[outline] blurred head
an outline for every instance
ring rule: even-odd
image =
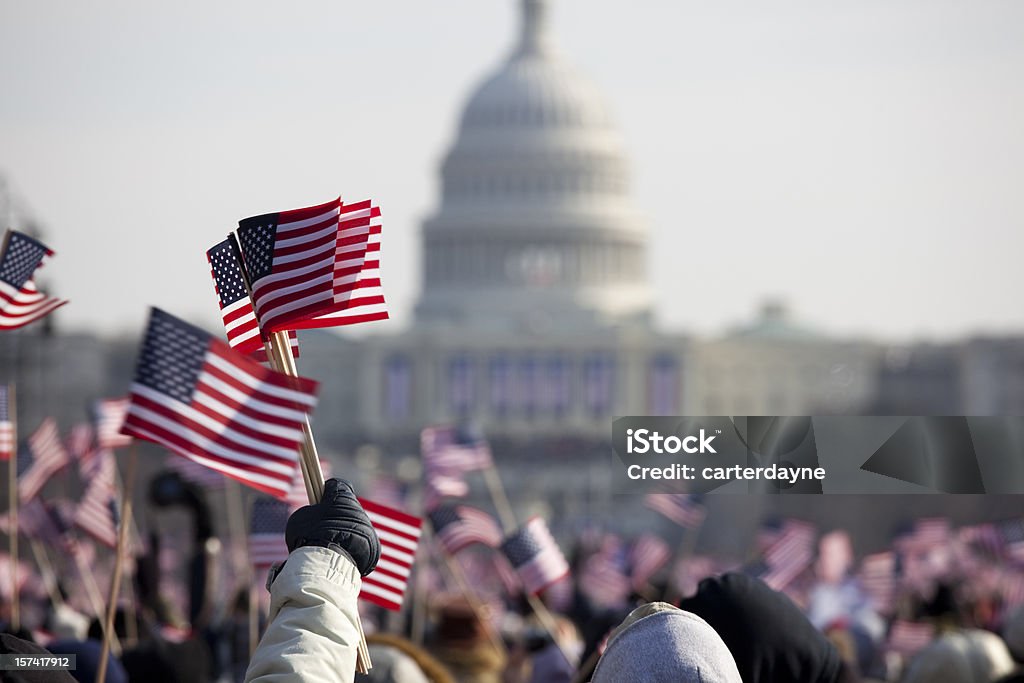
[[[639,683],[683,683],[691,681],[697,683],[740,683],[741,679],[735,663],[726,645],[714,630],[700,617],[664,603],[650,603],[634,610],[612,634],[605,651],[598,663],[592,679],[593,683],[610,683],[624,681]]]
[[[994,634],[979,630],[964,630],[944,635],[918,654],[911,663],[904,679],[904,683],[989,683],[1013,671],[1014,665],[1006,646],[1000,638]]]

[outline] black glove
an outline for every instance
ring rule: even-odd
[[[351,486],[347,481],[333,478],[325,482],[322,502],[297,509],[288,519],[285,535],[286,542],[289,552],[304,546],[317,546],[330,548],[349,557],[363,577],[373,571],[380,559],[380,542],[368,516],[357,499]]]

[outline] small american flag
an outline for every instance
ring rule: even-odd
[[[52,512],[48,508],[47,504],[40,498],[36,497],[26,503],[20,511],[18,522],[19,529],[28,537],[50,546],[58,547],[61,541],[61,530],[57,525]]]
[[[483,438],[467,431],[445,426],[426,427],[421,433],[421,449],[425,470],[429,473],[461,473],[488,468],[493,462],[489,446]]]
[[[362,587],[359,597],[387,609],[396,611],[400,610],[409,581],[421,533],[422,520],[398,510],[364,499],[359,500],[370,519],[381,541],[381,556],[376,569],[362,580]]]
[[[33,279],[35,271],[42,266],[49,257],[53,256],[53,252],[38,241],[19,232],[8,230],[2,254],[0,258],[0,329],[14,329],[22,327],[47,315],[68,301],[48,296],[38,291]]]
[[[62,469],[70,463],[70,457],[61,440],[56,421],[52,418],[47,418],[28,440],[29,448],[33,458],[31,466],[19,479],[18,486],[19,498],[23,501],[27,501],[35,497],[51,476]]]
[[[274,564],[285,560],[289,556],[285,538],[285,530],[289,513],[289,505],[283,501],[266,498],[259,498],[252,503],[249,539],[249,553],[252,564],[258,568],[267,568]]]
[[[114,449],[130,446],[132,442],[131,437],[121,433],[127,414],[131,399],[125,397],[114,399],[105,399],[97,401],[95,405],[96,429],[98,447]]]
[[[14,436],[14,426],[10,416],[9,403],[9,387],[6,385],[0,385],[0,460],[8,460],[12,457],[15,451]]]
[[[543,519],[539,517],[533,517],[505,540],[501,547],[502,551],[522,581],[524,590],[530,594],[536,594],[569,573],[569,566]]]
[[[667,543],[659,537],[652,534],[642,534],[634,543],[630,551],[629,561],[631,578],[634,589],[640,589],[663,567],[667,564],[671,556],[671,551]]]
[[[578,580],[580,591],[599,607],[610,608],[624,605],[631,593],[632,583],[627,571],[627,558],[626,549],[618,538],[609,535],[603,541],[599,550],[584,561]]]
[[[425,472],[424,510],[431,511],[441,506],[446,498],[465,498],[469,493],[469,486],[460,473],[450,474],[431,472]]]
[[[897,584],[896,575],[896,559],[894,553],[889,551],[869,555],[863,558],[859,574],[861,583],[879,611],[888,612],[893,608]]]
[[[334,303],[334,269],[340,205],[340,198],[323,204],[306,208],[246,218],[239,222],[238,234],[256,313],[264,334],[291,329],[304,320],[329,312]]]
[[[935,629],[932,624],[920,623],[901,620],[892,622],[886,643],[886,650],[907,656],[912,656],[929,645],[934,637]]]
[[[235,350],[250,356],[255,360],[262,362],[267,361],[264,338],[260,331],[245,280],[240,251],[235,236],[231,236],[207,250],[207,256],[219,301],[221,314],[229,345]],[[295,331],[289,331],[289,339],[292,350],[293,357],[298,357],[298,340]]]
[[[467,505],[443,505],[430,512],[429,517],[436,536],[447,553],[453,555],[462,549],[472,544],[477,543],[496,549],[503,541],[503,534],[494,519],[485,512]]]
[[[298,446],[304,438],[302,426],[315,403],[316,382],[274,372],[230,349],[226,343],[154,307],[141,350],[131,391],[131,403],[123,430],[125,434],[152,441],[198,463],[213,468],[248,485],[281,498],[287,496],[297,462]]]
[[[660,493],[652,493],[645,496],[645,506],[659,513],[684,528],[695,529],[702,525],[706,516],[706,510],[696,497],[688,494]]]
[[[1013,519],[998,523],[997,530],[1004,545],[1004,551],[1007,557],[1018,564],[1024,565],[1024,519]]]
[[[79,423],[72,427],[67,438],[66,447],[72,458],[79,463],[80,469],[92,459],[94,452],[93,446],[93,427],[88,423]]]
[[[387,319],[388,315],[380,278],[380,245],[381,233],[380,208],[372,205],[370,199],[359,203],[341,205],[338,227],[333,274],[333,300],[329,311],[298,322],[294,326],[299,329],[348,325]]]
[[[923,518],[916,521],[910,534],[902,538],[898,543],[899,547],[906,552],[925,552],[933,548],[946,545],[950,536],[950,521],[945,518]]]
[[[96,464],[87,488],[74,513],[74,524],[108,547],[113,548],[117,546],[117,529],[119,518],[117,502],[116,467],[113,455],[110,451],[101,451],[95,457]]]
[[[775,590],[782,591],[810,566],[814,560],[816,531],[813,525],[799,520],[785,520],[775,538],[763,552],[764,570],[758,574],[765,583]]]

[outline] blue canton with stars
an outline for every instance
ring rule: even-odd
[[[190,403],[192,394],[204,363],[205,354],[210,342],[211,336],[203,331],[176,318],[159,309],[152,308],[149,326],[139,357],[134,381],[186,404]]]
[[[509,538],[502,545],[502,549],[511,564],[517,568],[527,563],[541,553],[542,547],[533,536],[530,529],[524,527]]]
[[[244,219],[239,222],[238,232],[245,264],[250,280],[250,284],[254,284],[272,272],[273,251],[279,216],[278,212]]]
[[[15,231],[11,231],[7,247],[0,262],[0,280],[10,285],[19,290],[31,277],[49,251],[45,246],[33,239]]]
[[[248,296],[248,291],[245,284],[241,267],[241,260],[237,243],[232,236],[207,251],[216,283],[221,307],[226,307]]]
[[[430,520],[435,532],[439,532],[443,529],[451,524],[461,521],[461,518],[454,505],[444,505],[429,513]]]

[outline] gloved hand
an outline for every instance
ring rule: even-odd
[[[302,546],[317,546],[330,548],[349,557],[363,577],[373,571],[380,559],[380,542],[368,516],[357,499],[351,486],[347,481],[333,478],[325,482],[322,502],[297,509],[289,518],[286,527],[285,538],[289,553]]]

